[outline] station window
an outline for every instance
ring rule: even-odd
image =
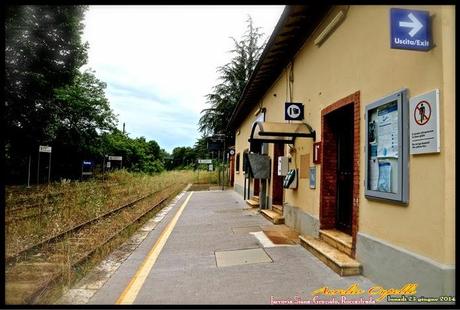
[[[235,171],[238,172],[240,171],[240,153],[237,153],[235,161]]]
[[[407,89],[404,89],[376,101],[366,106],[366,144],[365,151],[366,157],[365,193],[366,197],[371,199],[374,198],[403,203],[408,202],[408,122],[408,106]]]

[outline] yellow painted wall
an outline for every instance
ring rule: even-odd
[[[455,7],[444,6],[441,10],[442,24],[441,28],[443,47],[443,81],[444,85],[443,90],[443,94],[444,112],[441,124],[441,133],[444,133],[444,138],[442,146],[444,153],[444,173],[445,177],[444,188],[445,230],[444,249],[444,253],[447,262],[453,263],[455,260]]]
[[[357,91],[361,92],[360,191],[359,220],[359,231],[445,264],[454,264],[455,257],[454,214],[455,205],[454,196],[455,134],[454,130],[455,118],[455,64],[454,53],[455,15],[453,6],[393,6],[397,7],[426,10],[434,15],[432,29],[435,48],[427,52],[390,49],[389,6],[350,6],[345,19],[320,47],[314,45],[313,40],[322,28],[317,29],[295,56],[293,69],[294,77],[292,101],[305,103],[305,121],[315,128],[319,142],[321,135],[321,110],[340,99]],[[440,103],[441,154],[411,155],[409,159],[409,205],[403,206],[365,199],[363,186],[365,171],[364,153],[365,133],[363,113],[366,105],[402,88],[408,88],[410,97],[438,88],[441,92]],[[320,185],[321,165],[317,165],[317,186],[315,190],[310,189],[308,179],[299,179],[299,190],[285,190],[285,201],[319,218]],[[258,104],[267,108],[266,121],[284,121],[284,102],[288,100],[286,88],[287,67]],[[256,108],[240,126],[240,135],[236,136],[236,152],[248,147],[248,139]],[[310,165],[312,165],[312,139],[297,138],[296,146],[296,159],[299,167],[300,155],[310,153]],[[235,179],[236,183],[243,185],[243,177],[241,172]]]

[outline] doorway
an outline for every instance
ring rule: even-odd
[[[283,206],[283,176],[278,176],[278,156],[284,156],[284,144],[280,143],[275,143],[274,146],[273,164],[272,179],[272,205],[276,205]]]
[[[336,177],[337,181],[336,190],[336,228],[346,233],[351,235],[352,217],[353,187],[353,106],[349,105],[334,112],[329,116],[333,122],[332,126],[336,140],[337,158],[337,166]]]
[[[321,161],[322,165],[321,174],[320,205],[320,229],[336,229],[352,236],[352,256],[354,256],[357,230],[358,226],[359,186],[359,92],[342,99],[322,110],[322,145],[323,149]]]

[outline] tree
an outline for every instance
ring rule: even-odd
[[[234,44],[234,49],[231,51],[234,55],[230,62],[218,68],[220,83],[213,87],[213,92],[207,95],[206,98],[211,107],[206,109],[202,110],[202,115],[199,121],[199,130],[205,135],[213,135],[219,133],[224,133],[227,138],[227,143],[232,143],[234,139],[233,133],[226,130],[228,121],[256,65],[265,44],[259,44],[259,41],[263,35],[258,27],[254,27],[252,19],[249,15],[247,29],[241,40],[239,41],[232,37]]]
[[[54,136],[55,123],[59,120],[55,111],[56,106],[50,103],[54,96],[54,90],[71,82],[78,73],[78,69],[87,61],[87,45],[82,43],[80,36],[84,26],[82,22],[85,6],[8,6],[6,11],[5,32],[5,99],[7,126],[8,130],[7,141],[11,141],[12,137],[21,136],[24,145],[28,145],[38,139],[48,143]]]
[[[111,132],[106,132],[102,134],[102,149],[103,155],[108,155],[123,156],[123,167],[131,171],[137,172],[154,173],[163,171],[165,168],[165,152],[161,149],[156,141],[148,141],[143,137],[131,139],[127,134],[123,134],[120,130],[115,129]]]
[[[61,88],[55,89],[55,96],[54,101],[56,110],[55,113],[59,120],[59,129],[63,131],[70,130],[78,131],[81,135],[89,134],[95,136],[97,130],[111,130],[115,128],[116,120],[112,111],[108,100],[105,96],[105,92],[106,84],[97,79],[92,71],[87,71],[77,74],[71,84],[65,86]]]
[[[55,131],[53,142],[55,149],[56,158],[54,171],[62,177],[78,177],[80,170],[81,160],[88,159],[101,158],[103,154],[100,146],[101,140],[99,136],[100,132],[115,130],[116,120],[115,116],[110,108],[109,102],[105,95],[106,84],[97,79],[92,71],[87,71],[77,74],[71,84],[55,89],[55,96],[53,101],[56,108],[55,112],[55,116],[58,120]]]
[[[172,167],[175,168],[183,169],[187,166],[193,165],[196,163],[197,157],[196,153],[194,149],[190,147],[177,147],[173,149],[172,154]]]
[[[81,36],[84,25],[82,21],[86,6],[7,6],[5,13],[5,78],[4,91],[5,99],[6,151],[5,155],[6,169],[12,179],[16,179],[23,174],[27,163],[26,156],[32,152],[36,153],[39,144],[47,144],[54,140],[61,124],[59,109],[59,105],[55,100],[55,90],[71,83],[79,73],[79,68],[87,61],[87,44],[82,43]]]
[[[206,158],[209,156],[208,145],[208,138],[204,136],[200,137],[202,138],[197,139],[194,146],[194,150],[196,154],[197,158]]]

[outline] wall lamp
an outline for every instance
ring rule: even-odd
[[[265,107],[262,107],[258,108],[258,109],[254,114],[254,116],[256,116],[261,113],[263,113],[267,110],[266,109]]]
[[[314,41],[315,46],[316,45],[320,45],[335,28],[338,24],[341,20],[342,21],[345,15],[343,11],[342,10],[338,12],[338,13],[331,21],[316,38]]]

